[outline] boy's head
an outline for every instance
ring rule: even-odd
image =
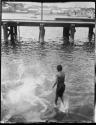
[[[57,71],[60,72],[58,71],[62,71],[62,66],[60,65],[57,66]]]

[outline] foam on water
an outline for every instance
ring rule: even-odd
[[[61,101],[59,110],[63,112],[64,112],[68,113],[69,111],[69,97],[67,96],[65,97],[64,98],[64,102],[62,104],[62,101]]]
[[[30,107],[38,105],[38,104],[43,106],[43,111],[47,109],[47,105],[49,104],[48,100],[42,97],[45,97],[51,94],[52,92],[51,90],[45,91],[45,85],[43,88],[43,84],[48,84],[46,83],[45,83],[46,75],[44,75],[44,71],[43,69],[43,73],[41,67],[42,66],[35,64],[31,66],[29,66],[29,68],[24,66],[23,62],[22,64],[19,65],[17,71],[19,75],[19,80],[15,81],[14,84],[9,80],[10,84],[9,88],[4,98],[2,94],[2,99],[3,103],[8,109],[9,110],[7,116],[7,118],[5,115],[5,119],[9,119],[9,115],[11,118],[11,115],[18,113],[28,111],[26,110],[30,109]],[[42,92],[41,90],[39,97],[38,95],[36,95],[36,87],[38,87],[38,85],[42,88]],[[11,90],[11,87],[13,84],[13,88]],[[8,85],[5,82],[6,86]],[[39,88],[37,89],[38,91],[39,89]],[[23,84],[20,84],[21,83]]]

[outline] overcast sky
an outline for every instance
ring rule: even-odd
[[[92,7],[95,8],[95,2],[67,2],[63,3],[44,3],[44,5],[51,6],[55,6],[64,8],[75,7],[79,7],[88,8]],[[32,2],[34,3],[25,2],[24,4],[27,8],[27,6],[36,5],[42,5],[40,3],[36,3]]]

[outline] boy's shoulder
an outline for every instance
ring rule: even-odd
[[[65,76],[65,75],[64,71],[60,72],[59,72],[55,75],[58,76]]]
[[[61,75],[65,76],[64,70],[63,72],[62,70]]]

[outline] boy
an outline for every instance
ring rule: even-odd
[[[56,81],[54,85],[53,84],[53,89],[57,83],[56,95],[55,102],[56,106],[57,105],[58,97],[60,98],[63,103],[63,94],[65,90],[65,84],[64,83],[65,79],[65,75],[63,71],[62,72],[62,67],[63,66],[59,65],[58,64],[57,69],[58,72],[56,76]]]

